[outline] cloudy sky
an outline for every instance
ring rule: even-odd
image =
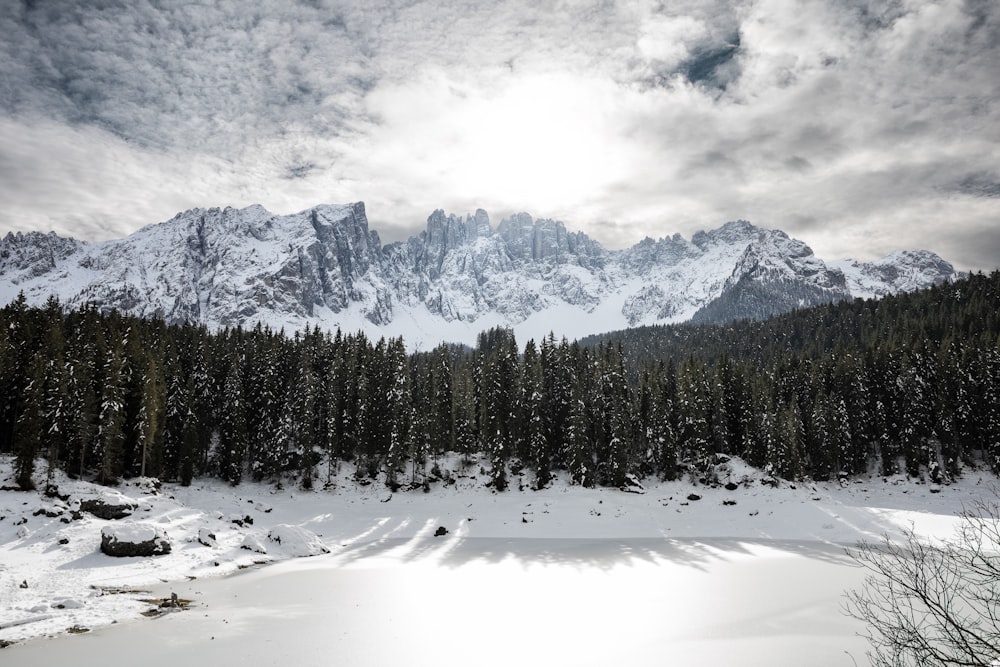
[[[319,203],[366,202],[370,222],[387,243],[416,232],[437,207],[460,215],[484,207],[495,221],[517,210],[563,220],[613,248],[678,232],[687,235],[739,217],[805,239],[821,257],[870,259],[900,247],[933,249],[965,270],[1000,267],[1000,9],[994,0],[704,0],[518,0],[491,2],[468,0],[230,0],[0,0],[0,231],[42,229],[94,240],[120,236],[189,208],[260,203],[276,213],[291,213]]]

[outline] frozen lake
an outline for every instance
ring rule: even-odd
[[[436,539],[385,539],[360,543],[326,556],[288,561],[228,577],[165,585],[154,593],[194,599],[195,607],[154,620],[133,620],[83,635],[42,639],[2,650],[4,667],[73,664],[83,657],[104,667],[197,664],[228,665],[575,665],[866,665],[864,641],[855,635],[863,626],[840,613],[843,591],[862,582],[863,575],[837,545],[813,541],[725,539],[474,538],[454,535]]]

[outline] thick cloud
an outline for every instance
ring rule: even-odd
[[[434,207],[462,213],[482,205],[496,218],[517,210],[563,219],[614,248],[631,244],[646,235],[685,234],[739,217],[796,234],[823,256],[871,258],[901,246],[936,249],[964,269],[999,266],[1000,94],[1000,12],[990,0],[799,2],[776,0],[698,2],[519,0],[492,3],[345,0],[247,3],[236,1],[0,2],[0,230],[48,228],[86,238],[115,237],[193,206],[262,204],[281,213],[323,202],[367,201],[371,222],[389,240],[414,232]]]

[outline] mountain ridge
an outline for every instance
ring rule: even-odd
[[[624,250],[608,250],[581,231],[570,231],[563,222],[518,212],[493,226],[482,208],[462,217],[436,210],[428,217],[425,229],[405,240],[382,245],[378,232],[370,228],[362,201],[343,205],[322,204],[291,215],[274,215],[262,207],[190,209],[122,238],[93,243],[41,232],[8,233],[0,242],[0,299],[6,304],[23,291],[28,302],[38,304],[55,295],[65,307],[91,305],[174,322],[193,321],[213,328],[264,325],[293,331],[310,326],[364,331],[374,336],[401,336],[417,349],[444,341],[472,343],[479,331],[495,326],[511,326],[520,337],[540,338],[550,332],[572,338],[645,324],[687,321],[717,322],[760,317],[821,303],[914,290],[958,277],[952,265],[930,251],[897,251],[876,262],[823,262],[804,242],[740,219],[698,232],[688,240],[679,234],[641,241]]]

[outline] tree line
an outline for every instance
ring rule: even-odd
[[[449,451],[481,464],[489,485],[501,491],[514,482],[544,487],[556,471],[566,471],[576,484],[622,486],[634,478],[703,476],[720,455],[736,455],[778,477],[824,479],[867,472],[925,475],[939,481],[958,474],[963,462],[983,461],[1000,474],[1000,273],[993,272],[910,294],[820,306],[757,322],[643,328],[575,342],[551,336],[519,346],[509,328],[482,332],[474,349],[442,345],[429,352],[408,353],[401,338],[372,340],[361,333],[325,332],[316,328],[289,336],[262,326],[214,331],[192,324],[172,325],[89,308],[67,311],[53,298],[42,308],[27,307],[23,296],[0,310],[0,453],[13,454],[18,485],[30,489],[37,465],[108,484],[141,474],[189,484],[200,475],[230,481],[295,479],[304,487],[334,482],[341,462],[352,462],[358,482],[382,481],[393,488],[424,485],[437,474],[436,462]]]

